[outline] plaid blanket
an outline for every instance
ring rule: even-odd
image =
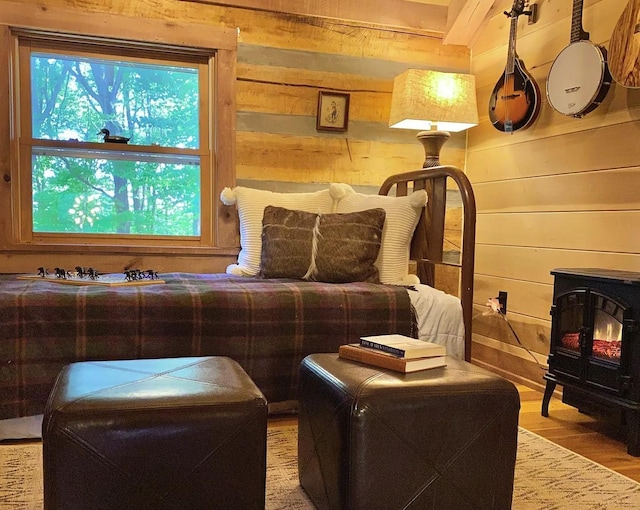
[[[398,333],[413,336],[415,319],[406,288],[367,283],[330,284],[283,280],[267,280],[220,275],[173,273],[160,275],[166,284],[132,287],[74,286],[35,280],[18,280],[15,275],[0,275],[0,419],[41,414],[58,373],[64,365],[76,361],[218,355],[231,357],[240,363],[271,403],[297,399],[298,369],[302,357],[315,352],[337,352],[339,344],[355,342],[363,335]]]

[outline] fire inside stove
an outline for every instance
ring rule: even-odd
[[[602,309],[597,309],[594,322],[594,332],[592,346],[592,356],[620,363],[622,341],[622,323],[617,319]],[[580,332],[567,332],[562,336],[561,341],[562,346],[568,349],[580,351]]]
[[[575,350],[580,350],[580,333],[576,332],[570,332],[564,334],[561,340],[562,346],[568,349]]]
[[[608,340],[594,339],[593,344],[593,355],[597,357],[608,359],[618,362],[620,361],[621,352],[621,348],[622,342],[619,340]]]

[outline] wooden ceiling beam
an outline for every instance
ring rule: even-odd
[[[443,39],[443,44],[447,44],[462,45],[471,47],[477,36],[488,20],[490,12],[496,0],[451,0],[448,11],[447,25]]]
[[[443,5],[420,3],[404,0],[180,0],[185,1],[219,6],[245,8],[263,11],[331,19],[366,24],[389,27],[410,32],[442,34],[446,30],[448,7]]]
[[[315,17],[368,25],[381,26],[414,33],[428,33],[442,36],[444,44],[471,46],[486,22],[495,0],[450,0],[448,6],[442,1],[435,3],[426,3],[408,0],[179,0],[181,1],[206,4],[225,7],[243,8],[276,13]]]

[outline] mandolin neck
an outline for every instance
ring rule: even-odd
[[[505,74],[509,75],[513,74],[515,70],[516,48],[515,49],[516,43],[517,28],[518,16],[512,16],[510,22],[510,34],[508,48],[508,53]]]
[[[571,27],[571,37],[570,42],[573,43],[583,40],[589,40],[589,33],[584,31],[582,24],[583,0],[573,0],[572,22]]]

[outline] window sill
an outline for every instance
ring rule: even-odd
[[[139,246],[83,244],[40,243],[36,244],[15,244],[10,246],[0,247],[0,253],[7,255],[25,253],[63,253],[72,254],[76,253],[102,255],[179,255],[183,256],[194,255],[223,256],[234,256],[238,254],[240,247],[212,247],[178,246]]]

